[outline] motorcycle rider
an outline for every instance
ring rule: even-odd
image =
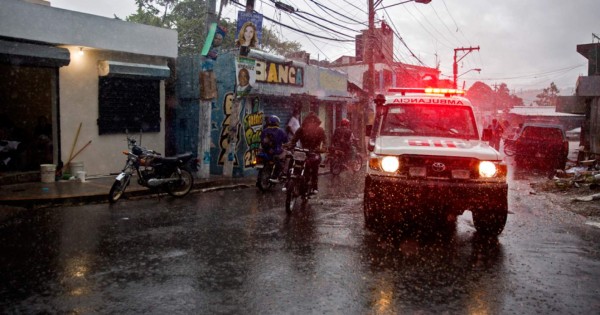
[[[354,153],[354,144],[356,143],[356,139],[353,134],[350,128],[350,121],[345,118],[341,120],[340,127],[335,130],[333,135],[332,144],[335,148],[340,150],[344,152],[344,154],[341,162],[344,164],[351,159]]]
[[[321,146],[325,144],[326,140],[325,130],[321,126],[321,121],[315,112],[309,112],[307,116],[303,121],[300,128],[296,132],[289,145],[292,149],[299,140],[302,144],[302,147],[309,150],[314,153],[316,153],[316,160],[307,160],[307,166],[308,176],[311,182],[311,194],[318,194],[318,171],[321,161],[320,152]]]
[[[283,145],[289,141],[286,132],[279,128],[280,122],[279,116],[272,115],[266,119],[266,128],[262,130],[260,137],[261,141],[261,147],[264,153],[265,153],[270,157],[275,159],[275,174],[279,174],[281,171],[281,161],[285,159],[285,152]],[[272,180],[276,181],[278,180],[274,179]]]

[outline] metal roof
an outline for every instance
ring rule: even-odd
[[[523,116],[545,116],[578,117],[583,115],[572,114],[559,112],[556,112],[555,107],[551,106],[514,106],[509,112],[509,114],[513,114]]]

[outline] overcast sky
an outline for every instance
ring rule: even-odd
[[[465,80],[467,89],[474,81],[482,81],[489,85],[504,83],[513,91],[544,88],[554,82],[564,95],[572,94],[578,75],[587,75],[587,60],[575,50],[577,45],[598,42],[591,34],[600,35],[600,0],[433,0],[428,5],[410,2],[377,11],[376,21],[384,18],[403,39],[408,49],[396,38],[394,44],[396,61],[417,65],[421,62],[431,68],[438,64],[444,78],[453,78],[452,66],[455,48],[480,47],[479,51],[456,53],[460,60],[458,73],[460,87]],[[302,16],[352,37],[345,37],[333,32],[324,30],[295,15],[273,9],[272,0],[255,0],[255,10],[269,18],[298,29],[330,38],[346,39],[351,38],[366,27],[360,23],[367,23],[367,0],[279,0],[305,12]],[[282,39],[300,42],[313,58],[333,61],[343,55],[354,55],[354,44],[315,38],[265,20],[263,24],[275,30]],[[50,0],[51,6],[108,17],[118,16],[122,18],[136,11],[135,0]],[[235,20],[241,7],[231,3],[223,9],[223,16]],[[378,8],[402,2],[402,0],[382,0]],[[321,17],[339,25],[330,24],[314,16]],[[480,67],[481,73],[469,70]]]

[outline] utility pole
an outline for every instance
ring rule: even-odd
[[[208,178],[210,175],[210,165],[211,123],[212,115],[211,110],[213,99],[203,99],[201,96],[199,101],[198,124],[198,141],[197,156],[200,161],[198,169],[198,178]],[[210,25],[217,22],[217,18],[215,13],[216,9],[216,0],[209,0],[207,7],[207,18],[204,36],[208,40],[208,36]],[[207,62],[206,57],[200,56],[202,65]],[[205,70],[201,70],[200,77],[202,77],[202,72]],[[207,82],[203,82],[199,84],[204,84]]]
[[[374,95],[374,60],[373,56],[374,52],[373,47],[374,47],[373,40],[375,29],[374,19],[375,15],[374,0],[368,0],[368,28],[366,36],[364,38],[365,56],[365,60],[368,66],[368,74],[365,82],[363,82],[363,88],[366,84],[367,92],[367,96],[363,104],[362,99],[358,107],[359,133],[359,137],[361,145],[361,149],[364,153],[366,133],[366,110],[369,106]]]
[[[457,89],[457,82],[458,62],[461,60],[472,51],[475,50],[480,50],[479,46],[475,47],[459,48],[454,48],[454,52],[453,73],[453,81],[454,89]],[[466,51],[466,52],[463,56],[458,59],[457,58],[457,52],[460,51]]]

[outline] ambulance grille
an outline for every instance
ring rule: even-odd
[[[479,177],[478,166],[479,160],[474,158],[455,157],[443,156],[410,155],[409,155],[405,155],[400,157],[401,170],[400,171],[401,175],[409,176],[409,169],[412,167],[424,167],[426,170],[426,177],[428,178],[451,179],[452,170],[469,170],[471,180]]]

